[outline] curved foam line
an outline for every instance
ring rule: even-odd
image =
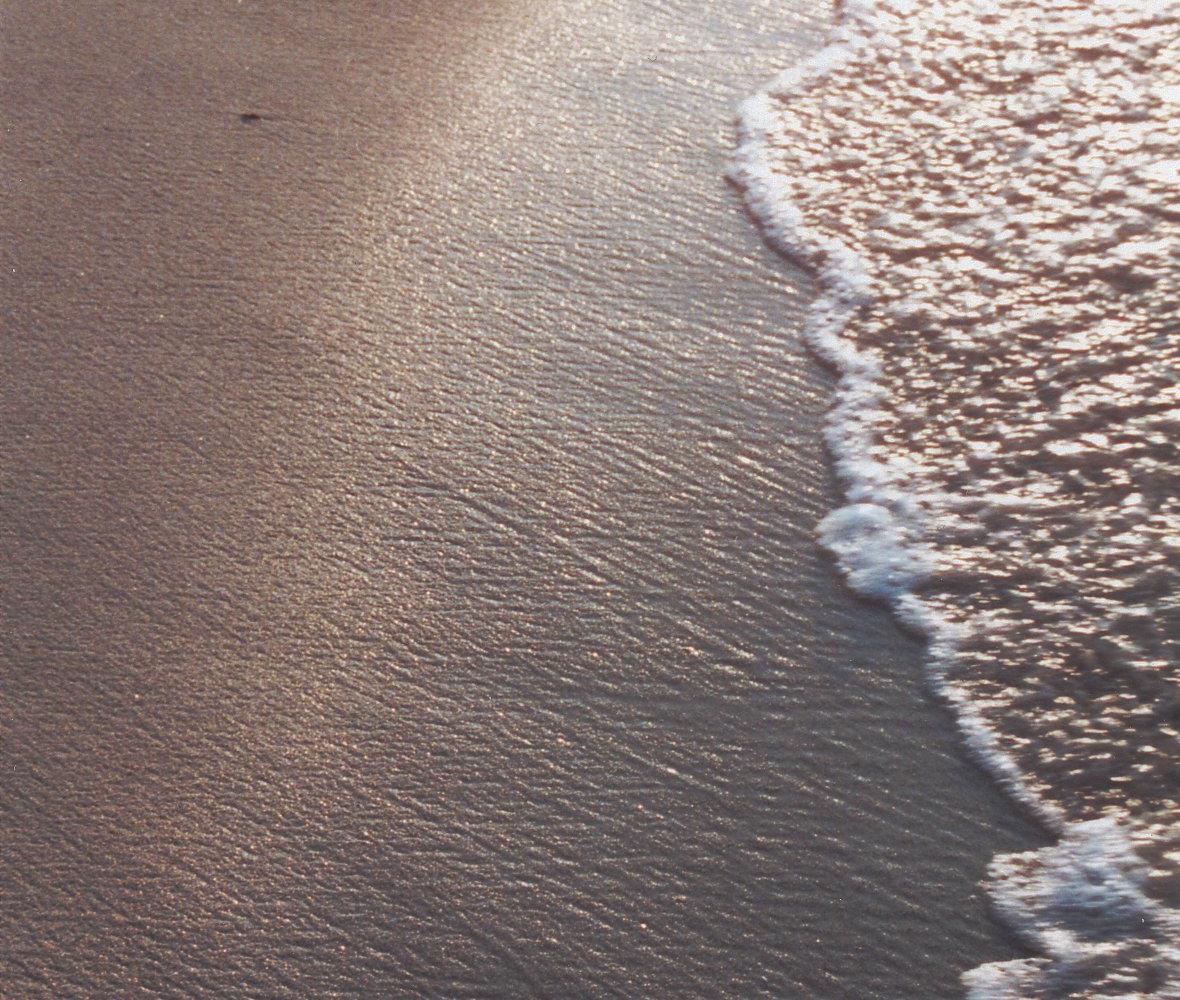
[[[927,541],[933,510],[952,514],[962,501],[951,495],[921,496],[906,491],[903,465],[873,456],[871,445],[885,395],[880,355],[860,349],[842,335],[858,309],[872,301],[869,268],[852,248],[813,229],[774,168],[775,105],[805,93],[811,86],[880,49],[897,45],[872,0],[845,0],[827,45],[809,59],[783,73],[740,106],[739,145],[729,176],[744,190],[747,203],[772,245],[816,274],[820,290],[803,329],[808,345],[840,373],[837,398],[825,425],[825,437],[849,502],[821,522],[820,539],[835,555],[851,586],[866,596],[888,602],[902,621],[929,637],[927,668],[936,692],[950,705],[968,749],[1013,797],[1057,834],[1058,842],[1039,851],[996,857],[989,869],[989,892],[996,909],[1043,957],[983,965],[963,975],[972,1000],[1024,1000],[1067,982],[1098,952],[1113,958],[1120,934],[1133,924],[1150,937],[1168,968],[1180,968],[1180,949],[1167,943],[1180,939],[1180,917],[1143,893],[1145,866],[1135,855],[1130,835],[1115,818],[1071,822],[1061,808],[1039,796],[968,697],[946,682],[947,669],[970,630],[939,615],[914,589],[934,571],[935,553]],[[1119,908],[1123,927],[1105,937],[1110,907]]]
[[[924,539],[930,503],[954,509],[955,497],[910,495],[897,484],[905,479],[902,471],[871,455],[872,436],[886,391],[880,382],[881,362],[877,354],[859,349],[842,335],[856,311],[872,300],[866,262],[850,247],[809,227],[801,209],[789,199],[787,185],[777,178],[772,163],[774,104],[806,92],[809,87],[855,62],[865,54],[896,45],[871,0],[847,0],[826,46],[796,67],[786,70],[739,107],[739,144],[729,176],[744,190],[746,201],[771,244],[815,273],[821,290],[805,322],[804,337],[812,350],[841,374],[836,401],[826,420],[825,438],[849,502],[821,522],[820,539],[835,555],[851,586],[865,596],[887,601],[905,624],[929,637],[927,668],[938,694],[951,706],[968,747],[1011,795],[1054,831],[1062,831],[1067,821],[1060,809],[1036,794],[1012,757],[1002,750],[977,708],[945,683],[946,667],[968,632],[938,614],[915,594],[913,589],[931,574],[935,555]]]

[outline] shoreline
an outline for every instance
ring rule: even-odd
[[[1004,604],[1012,592],[1038,594],[1005,552],[1015,529],[989,547],[987,512],[1049,511],[1021,536],[1032,551],[1047,537],[1070,539],[1074,504],[1051,502],[1064,471],[1047,472],[1026,454],[1007,455],[988,438],[994,427],[1008,434],[1061,433],[1061,415],[1047,402],[1080,390],[1072,372],[1025,408],[1014,427],[1002,422],[1017,404],[1001,393],[984,423],[969,418],[989,412],[982,400],[1003,375],[1003,361],[976,384],[958,361],[960,353],[979,360],[1001,315],[1019,333],[1022,279],[1034,327],[1049,296],[1057,295],[1064,318],[1004,358],[1017,369],[1053,356],[1055,340],[1072,330],[1068,309],[1086,278],[1123,336],[1088,347],[1114,371],[1169,385],[1166,365],[1142,364],[1134,336],[1147,343],[1159,318],[1129,288],[1102,296],[1108,258],[1134,258],[1143,289],[1162,282],[1153,253],[1169,244],[1167,225],[1152,227],[1153,200],[1138,190],[1131,208],[1095,209],[1085,198],[1093,179],[1083,171],[1060,171],[1041,162],[1022,216],[1055,234],[1078,220],[1044,191],[1052,184],[1072,188],[1073,212],[1093,215],[1086,231],[1107,234],[1085,262],[1035,255],[1042,233],[1020,234],[1007,254],[993,250],[1011,208],[1004,151],[1038,148],[1040,157],[1086,132],[1105,128],[1090,107],[1094,88],[1140,88],[1141,120],[1164,119],[1172,88],[1161,82],[1177,9],[1141,23],[1137,10],[1112,8],[1104,18],[1056,21],[1033,2],[993,30],[993,22],[953,13],[908,21],[912,11],[871,0],[845,7],[825,46],[775,78],[742,105],[733,176],[768,243],[815,275],[819,289],[803,331],[815,354],[840,374],[824,433],[843,489],[843,504],[821,522],[820,535],[856,592],[888,605],[906,627],[925,637],[930,686],[954,715],[968,754],[1055,838],[1039,850],[997,856],[989,867],[989,890],[998,915],[1039,952],[1034,957],[970,969],[963,979],[972,998],[1021,997],[1047,989],[1106,991],[1115,982],[1166,991],[1177,973],[1168,846],[1176,840],[1167,756],[1153,744],[1175,742],[1163,718],[1170,703],[1167,658],[1151,660],[1151,643],[1126,640],[1113,666],[1097,639],[1066,652],[1050,638],[1058,610],[1051,597],[1074,588],[1067,626],[1086,636],[1086,573],[1069,575],[1070,559],[1046,575],[1040,602]],[[1167,501],[1128,489],[1131,514],[1146,534],[1134,537],[1108,498],[1092,488],[1092,550],[1070,556],[1085,565],[1139,537],[1148,566],[1166,560]],[[870,140],[837,134],[819,155],[807,153],[816,118],[824,119],[832,90],[845,83],[856,97],[875,86],[892,95]],[[964,454],[939,452],[911,424],[924,413],[905,380],[923,379],[964,408],[933,431],[969,446],[977,462],[967,487],[947,469]],[[1102,175],[1163,178],[1175,173],[1174,150],[1147,126],[1126,126]],[[1121,27],[1143,35],[1109,51],[1099,77],[1081,87],[1068,59],[1040,63],[1021,87],[1006,72],[1017,60],[1034,60],[1073,36],[1100,47]],[[921,57],[994,57],[994,76],[928,112]],[[901,209],[870,167],[910,153],[895,137],[920,120],[910,189],[919,192]],[[950,195],[939,166],[919,166],[923,150],[956,135],[976,167]],[[1071,704],[1070,692],[1105,690],[1104,701],[1160,720],[1148,731],[1112,707],[1083,722],[1035,703]],[[1052,84],[1062,96],[1035,129],[1038,140],[1027,145],[1022,100]],[[982,633],[1003,628],[1004,619],[986,592],[1002,595],[998,607],[1009,610],[1009,643],[1020,641],[1024,615],[1037,642],[986,646]],[[1129,599],[1122,620],[1166,618],[1166,603]],[[967,309],[940,317],[926,290],[949,298],[967,289]],[[1152,406],[1129,390],[1119,403],[1148,427]],[[1067,731],[1134,733],[1073,747]],[[963,254],[977,263],[964,281],[950,277]],[[947,323],[966,325],[953,346],[939,342]],[[1019,26],[1032,33],[1015,46],[996,41]],[[1050,441],[1048,455],[1080,453],[1080,445]],[[1095,324],[1094,310],[1071,320],[1083,336]],[[1131,229],[1156,236],[1120,244],[1115,234]],[[990,289],[1004,307],[983,307],[976,289]],[[1162,468],[1144,480],[1146,493],[1160,492]],[[1037,715],[1049,712],[1057,729],[1029,727]],[[915,235],[932,225],[945,246]],[[1133,477],[1134,469],[1102,469],[1108,477]],[[1099,579],[1098,593],[1128,583]],[[853,179],[823,177],[852,166]],[[1087,424],[1087,441],[1109,440]],[[1143,672],[1117,694],[1135,665]]]

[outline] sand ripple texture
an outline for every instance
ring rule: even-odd
[[[1180,597],[1180,506],[1177,445],[1180,422],[1180,240],[1180,4],[1140,0],[845,3],[829,46],[742,106],[742,144],[734,172],[773,242],[817,272],[822,291],[807,328],[811,342],[843,375],[828,432],[849,503],[824,521],[821,533],[858,591],[891,601],[905,621],[931,636],[931,669],[972,747],[1013,793],[1060,835],[1054,848],[996,859],[991,874],[995,905],[1041,953],[1036,958],[981,967],[966,976],[973,997],[1180,997]]]

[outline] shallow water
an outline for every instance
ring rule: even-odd
[[[9,998],[306,997],[947,998],[967,966],[1017,955],[976,888],[990,856],[1041,842],[982,773],[962,757],[950,718],[927,698],[917,645],[846,592],[813,534],[834,499],[819,434],[832,383],[798,339],[811,287],[762,245],[725,180],[734,103],[779,63],[819,41],[829,12],[775,2],[149,3],[1,3],[2,177],[15,178],[0,206],[3,315],[0,627],[0,995]]]
[[[1008,788],[1060,834],[1058,846],[1035,854],[997,859],[992,872],[998,907],[1046,957],[979,970],[969,978],[977,996],[1180,996],[1180,587],[1180,202],[1180,4],[1051,0],[930,3],[888,0],[848,3],[830,46],[747,103],[737,175],[770,235],[819,274],[825,290],[810,319],[811,342],[843,375],[827,434],[850,503],[824,521],[823,536],[858,590],[890,601],[906,622],[929,635],[935,685],[955,709],[970,746]]]

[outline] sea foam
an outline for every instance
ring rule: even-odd
[[[932,681],[954,711],[970,749],[1059,839],[1043,851],[997,858],[988,879],[996,909],[1040,955],[1032,960],[983,966],[965,977],[972,998],[1180,996],[1180,571],[1180,461],[1176,415],[1180,397],[1180,215],[1175,172],[1180,145],[1180,3],[1136,0],[847,0],[827,46],[743,103],[733,175],[771,243],[815,273],[819,290],[804,331],[808,344],[842,376],[825,435],[849,501],[820,524],[820,535],[857,591],[890,603],[905,623],[929,636]]]

